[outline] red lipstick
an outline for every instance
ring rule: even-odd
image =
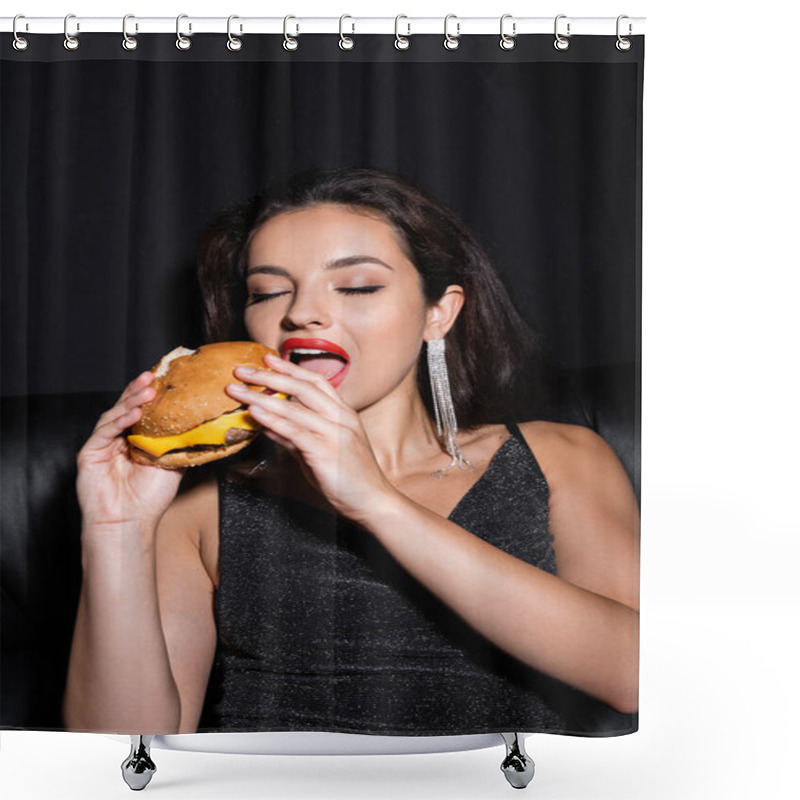
[[[290,338],[284,342],[280,347],[281,357],[285,359],[291,355],[291,351],[298,348],[323,350],[343,358],[349,364],[350,358],[347,352],[341,347],[330,341],[318,338],[309,339],[297,338]]]
[[[350,361],[349,354],[341,347],[330,341],[318,338],[307,339],[299,338],[291,338],[280,344],[280,349],[281,357],[285,360],[290,360],[292,351],[299,349],[305,349],[318,350],[333,354],[341,358],[345,361],[345,366],[336,374],[328,379],[329,383],[336,388],[342,383],[349,369]]]

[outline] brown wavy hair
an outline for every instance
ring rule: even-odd
[[[522,372],[544,363],[544,346],[538,334],[522,319],[493,265],[471,231],[453,212],[412,181],[385,170],[364,167],[311,168],[272,183],[248,199],[224,209],[202,232],[198,246],[198,279],[203,302],[203,325],[206,342],[248,339],[244,323],[248,246],[260,226],[280,213],[332,202],[357,211],[375,212],[394,227],[403,251],[419,272],[424,295],[429,305],[439,301],[448,285],[455,284],[464,287],[464,305],[447,335],[446,361],[458,427],[465,430],[506,418],[513,408],[514,387]],[[435,418],[426,357],[418,358],[417,385],[430,416]]]

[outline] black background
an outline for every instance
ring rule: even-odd
[[[604,435],[626,465],[638,495],[641,271],[641,115],[643,40],[635,36],[632,52],[617,52],[614,37],[573,37],[568,52],[555,51],[552,36],[521,36],[514,51],[500,50],[497,36],[464,36],[457,51],[446,51],[439,36],[413,37],[410,51],[396,51],[391,36],[358,36],[354,52],[340,51],[335,35],[302,36],[299,50],[289,54],[276,36],[247,37],[241,53],[228,52],[223,35],[197,35],[189,52],[177,51],[173,35],[144,35],[136,52],[123,51],[120,35],[83,35],[78,52],[67,52],[60,36],[31,36],[27,52],[13,51],[10,35],[0,37],[0,255],[2,259],[2,436],[2,709],[2,726],[63,730],[60,708],[80,583],[80,515],[74,491],[75,456],[100,414],[131,379],[177,345],[201,344],[201,307],[193,271],[197,236],[222,207],[249,196],[268,181],[310,166],[366,165],[392,170],[421,184],[463,218],[487,249],[522,315],[545,336],[558,366],[587,391],[575,419]],[[534,409],[543,385],[526,369],[520,405]]]
[[[496,36],[465,36],[458,51],[446,51],[438,36],[415,36],[408,52],[396,51],[391,36],[358,36],[353,52],[341,51],[331,35],[304,35],[294,54],[281,48],[282,36],[250,37],[240,53],[229,53],[222,35],[196,36],[191,51],[178,52],[171,34],[144,36],[138,51],[124,52],[115,34],[86,35],[76,53],[65,51],[59,37],[33,37],[27,52],[18,53],[2,40],[0,107],[2,111],[2,394],[15,395],[118,390],[177,344],[193,347],[202,343],[200,301],[194,278],[194,251],[201,229],[221,207],[248,196],[270,180],[309,166],[365,165],[390,169],[420,183],[471,226],[503,277],[521,314],[545,336],[558,365],[569,368],[638,363],[640,356],[640,235],[642,38],[636,36],[630,53],[618,53],[611,37],[574,37],[569,52],[559,53],[548,36],[521,37],[515,50],[501,51]]]

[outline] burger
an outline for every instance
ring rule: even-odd
[[[263,356],[268,354],[279,355],[275,350],[255,342],[235,341],[205,345],[193,350],[180,346],[166,355],[152,368],[155,378],[151,385],[157,393],[152,400],[142,405],[142,416],[130,429],[127,438],[131,458],[138,463],[168,469],[177,469],[196,466],[227,457],[241,450],[254,440],[263,427],[250,416],[245,406],[225,393],[225,385],[237,379],[233,372],[239,366],[267,369]],[[248,388],[285,399],[287,395],[269,390],[260,385],[245,384]]]

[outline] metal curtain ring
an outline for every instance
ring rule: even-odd
[[[457,18],[457,14],[449,14],[445,17],[444,26],[445,39],[443,44],[445,48],[449,50],[454,50],[458,48],[460,44],[459,40],[460,32],[460,22],[457,21],[456,28],[456,36],[451,36],[448,32],[448,21],[452,18]]]
[[[298,40],[289,36],[287,32],[287,24],[289,19],[295,19],[297,18],[291,15],[287,15],[284,19],[284,24],[283,28],[284,36],[283,48],[289,51],[293,51],[297,49],[299,45]],[[299,34],[299,23],[296,23],[296,34]]]
[[[343,31],[343,22],[345,18],[353,19],[349,14],[345,14],[340,17],[339,24],[339,33],[340,37],[339,44],[340,49],[345,50],[353,50],[355,43],[353,38],[344,36]],[[351,33],[355,33],[355,23],[351,23]]]
[[[243,45],[242,39],[232,36],[231,31],[231,23],[233,19],[239,19],[238,15],[232,15],[228,17],[227,28],[227,36],[228,34],[227,48],[231,51],[240,51]],[[240,25],[240,34],[242,30],[242,25]]]
[[[568,49],[570,45],[569,39],[559,34],[558,27],[559,20],[567,17],[568,15],[560,14],[555,17],[554,28],[554,36],[555,34],[554,46],[557,50],[564,51]],[[567,36],[570,36],[570,24],[568,21],[567,26]]]
[[[129,51],[137,49],[138,41],[134,36],[129,36],[127,32],[127,20],[131,18],[136,18],[131,14],[124,15],[122,26],[123,39],[121,44],[123,48]],[[135,25],[135,29],[138,33],[138,22]]]
[[[191,47],[192,43],[190,39],[182,35],[180,31],[180,21],[184,18],[188,18],[188,14],[179,14],[176,20],[176,32],[177,36],[176,43],[177,48],[184,51],[189,49]],[[189,30],[191,33],[192,27],[191,21],[189,24]]]
[[[17,32],[17,19],[25,19],[24,15],[19,14],[14,17],[12,28],[14,40],[13,45],[14,49],[19,51],[26,50],[28,46],[28,40],[23,37],[20,37]],[[28,28],[28,22],[25,25],[27,32]]]
[[[395,40],[394,45],[397,50],[407,50],[410,46],[410,39],[399,35],[399,20],[402,18],[409,19],[406,15],[400,14],[395,19]],[[410,36],[411,32],[410,23],[406,23],[408,28],[406,36]]]
[[[500,47],[505,50],[509,50],[515,48],[516,23],[512,21],[512,32],[511,36],[504,33],[504,23],[507,18],[511,18],[513,14],[505,14],[501,17],[500,24]]]
[[[620,23],[622,19],[629,19],[628,15],[621,15],[617,18],[616,29],[617,40],[615,45],[618,50],[624,52],[630,50],[632,44],[630,39],[621,36],[620,31]],[[629,32],[628,30],[629,36],[632,32],[632,24],[628,24]]]
[[[65,38],[63,44],[65,49],[73,51],[79,47],[79,42],[78,38],[69,35],[68,30],[68,22],[70,18],[75,18],[76,14],[69,14],[65,16],[64,25],[64,34]],[[76,23],[76,30],[80,31],[79,23]]]

